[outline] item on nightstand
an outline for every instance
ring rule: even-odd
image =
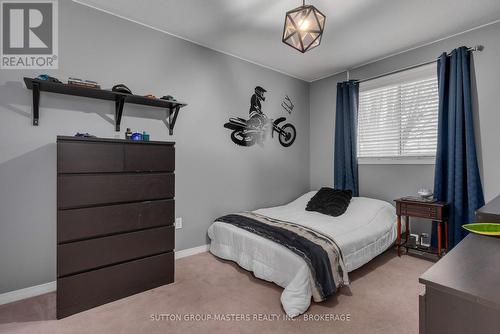
[[[420,236],[420,246],[427,248],[431,247],[430,246],[430,237],[428,233],[421,233]]]
[[[140,141],[144,138],[142,138],[142,134],[140,133],[133,133],[131,136],[131,140],[138,141]]]
[[[143,131],[142,138],[143,141],[149,141],[150,139],[150,134],[149,134],[145,131]]]
[[[422,188],[418,190],[417,193],[422,199],[428,199],[432,198],[433,194],[432,191],[426,188]]]
[[[127,128],[125,134],[125,139],[130,140],[131,140],[132,134],[132,132],[130,128]]]
[[[94,138],[97,137],[88,133],[77,133],[73,136],[77,137],[90,138]]]
[[[420,236],[417,234],[410,234],[410,239],[413,238],[415,239],[415,246],[420,246]]]
[[[418,235],[414,234],[410,234],[408,242],[408,247],[417,247],[418,245]]]

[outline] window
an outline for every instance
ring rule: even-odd
[[[357,152],[359,163],[434,163],[437,141],[438,103],[438,88],[435,64],[429,65],[368,81],[360,83],[358,123],[358,145]]]

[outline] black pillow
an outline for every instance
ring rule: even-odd
[[[308,203],[306,207],[306,211],[315,211],[324,214],[336,217],[342,215],[347,209],[352,198],[352,190],[342,190],[323,187],[314,195]]]

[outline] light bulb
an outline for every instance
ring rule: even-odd
[[[309,20],[301,20],[301,22],[299,24],[299,29],[303,31],[308,29],[306,28],[308,28],[310,23],[309,24]]]

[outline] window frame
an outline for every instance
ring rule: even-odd
[[[364,91],[368,91],[392,85],[398,85],[405,81],[423,79],[431,77],[437,77],[436,63],[429,64],[397,73],[366,81],[360,83],[359,92],[360,96]],[[436,155],[409,156],[373,157],[359,157],[359,140],[357,143],[357,160],[359,165],[409,165],[435,165]],[[358,124],[355,129],[358,131]]]

